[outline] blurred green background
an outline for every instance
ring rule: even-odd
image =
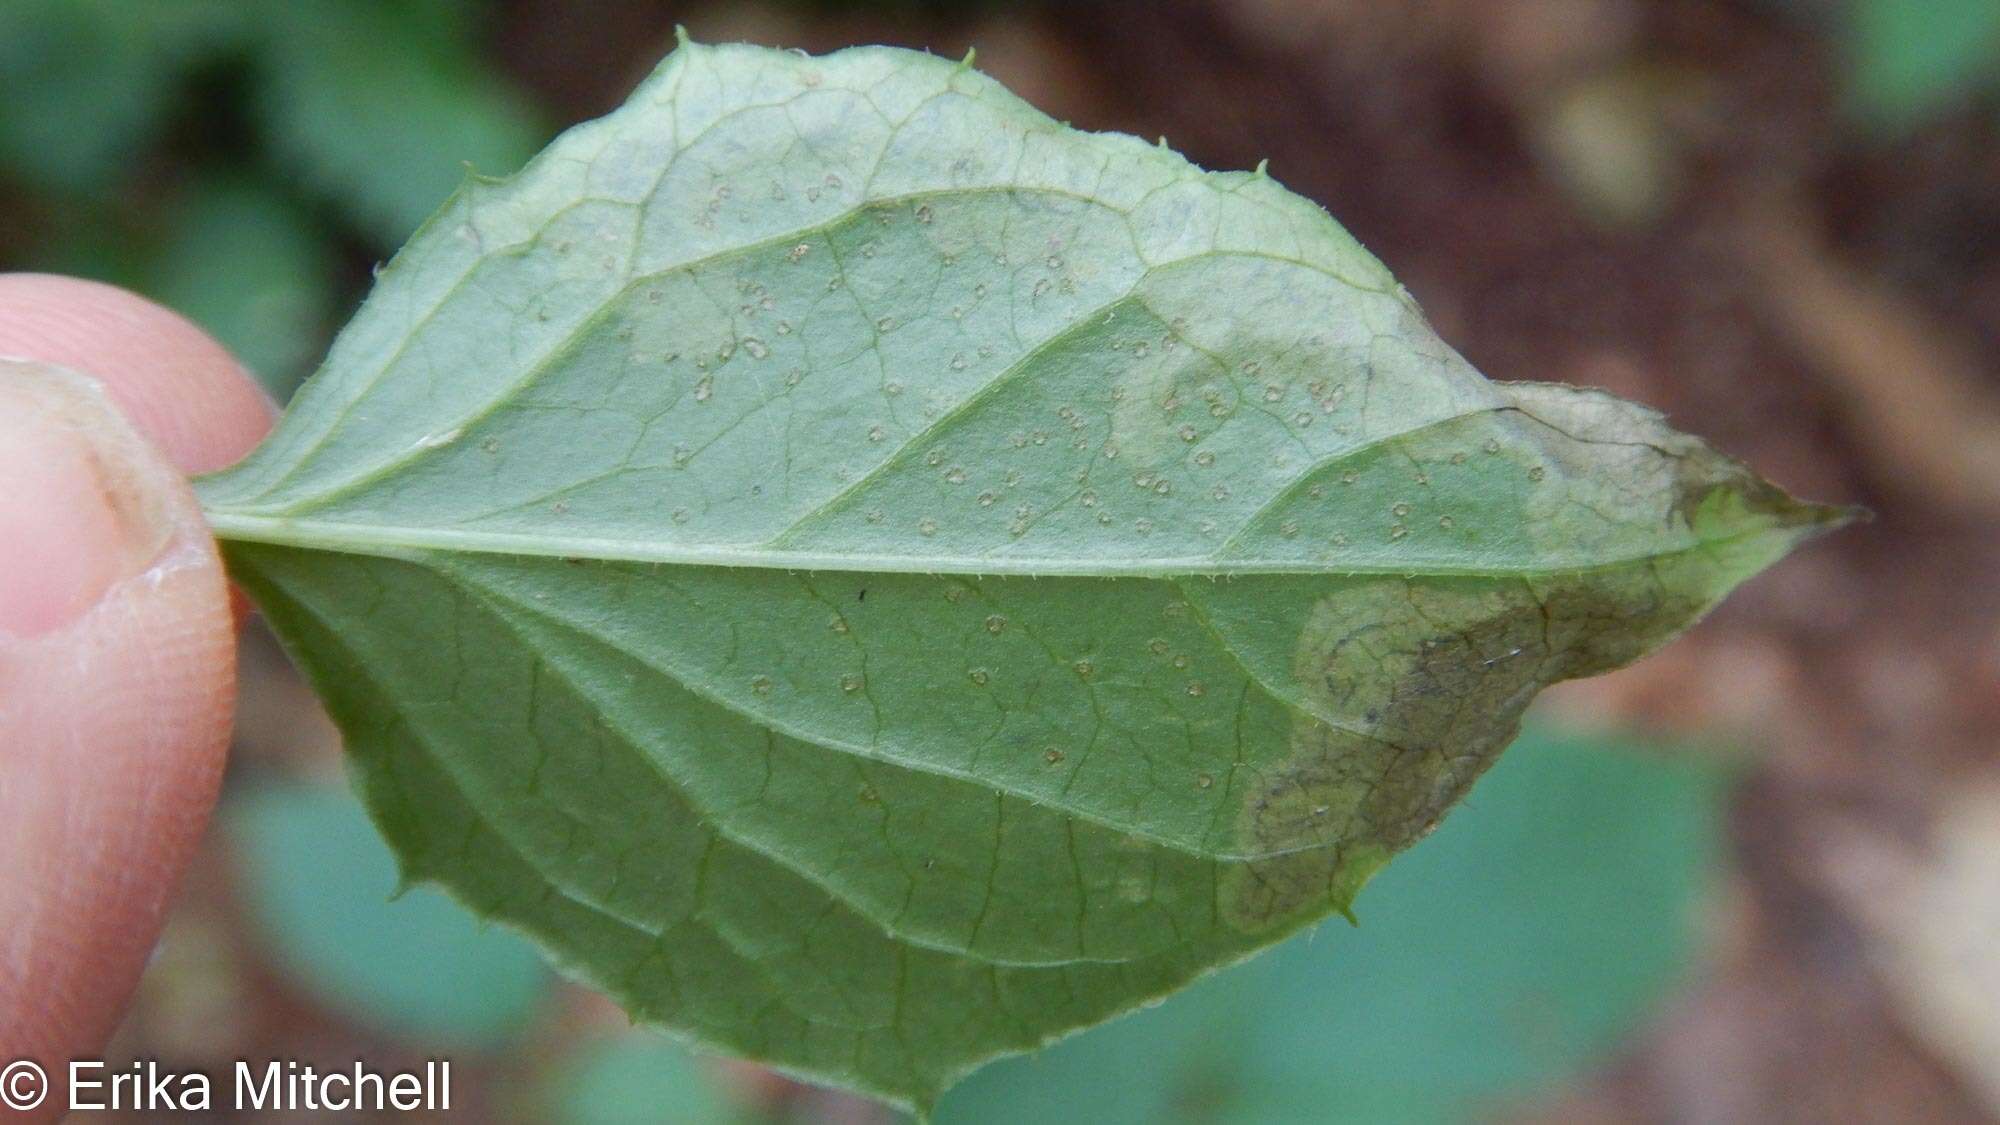
[[[1329,206],[1411,283],[1445,334],[1496,377],[1578,379],[1657,402],[1804,492],[1882,509],[1880,533],[1765,579],[1668,656],[1558,698],[1459,811],[1364,893],[1356,929],[1336,921],[1149,1010],[979,1073],[943,1103],[943,1122],[1441,1122],[1490,1119],[1983,1120],[2000,1113],[2000,1015],[1935,1017],[1938,977],[1898,905],[1973,918],[1940,861],[1961,795],[1999,777],[2000,638],[1991,596],[1965,595],[1995,570],[1994,345],[2000,338],[2000,0],[1457,0],[1405,5],[1335,0],[1011,4],[905,0],[678,4],[573,0],[0,0],[0,268],[69,272],[128,286],[190,316],[230,347],[281,402],[310,371],[383,262],[467,172],[508,173],[563,125],[610,108],[687,24],[696,36],[812,48],[886,41],[978,58],[1028,98],[1084,127],[1163,133],[1211,168],[1255,163]],[[241,1055],[404,1065],[443,1054],[461,1063],[470,1120],[590,1122],[887,1121],[879,1107],[687,1052],[559,980],[514,935],[482,927],[433,889],[397,890],[393,864],[341,780],[336,737],[266,638],[252,634],[244,666],[244,713],[223,816],[115,1050],[209,1069]],[[1953,405],[1891,434],[1868,421],[1912,387],[1939,386]],[[2000,957],[2000,931],[1973,924],[1937,957]],[[1866,325],[1859,344],[1828,343],[1830,322]],[[1961,595],[1877,597],[1888,581]]]

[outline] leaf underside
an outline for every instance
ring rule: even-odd
[[[1506,745],[1538,689],[1644,655],[1837,513],[1795,501],[1648,411],[1590,390],[1486,381],[1433,334],[1385,270],[1317,207],[1257,173],[1203,173],[1163,147],[1062,127],[968,67],[904,51],[864,47],[820,58],[762,49],[684,45],[613,115],[571,130],[512,180],[470,182],[404,249],[263,448],[199,488],[232,566],[342,724],[366,800],[406,871],[539,938],[557,959],[649,1021],[798,1074],[923,1108],[967,1069],[1134,1008],[1348,905],[1371,872],[1434,825]]]

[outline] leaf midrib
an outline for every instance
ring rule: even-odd
[[[1620,556],[1591,556],[1587,560],[1554,557],[1514,566],[1480,565],[1416,559],[1318,563],[1286,559],[1219,559],[1208,555],[1090,560],[1074,557],[974,557],[775,550],[762,546],[693,546],[604,537],[532,535],[276,517],[219,509],[206,512],[212,532],[224,540],[416,561],[430,554],[460,554],[626,563],[797,571],[1010,577],[1183,579],[1289,575],[1337,578],[1381,576],[1515,579],[1584,574],[1629,566],[1785,532],[1782,523]]]

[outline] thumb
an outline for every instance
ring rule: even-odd
[[[0,359],[0,860],[0,1062],[30,1056],[58,1076],[69,1059],[99,1051],[139,976],[181,871],[203,828],[219,782],[234,695],[233,631],[227,583],[194,499],[179,471],[133,429],[95,381],[53,365]]]

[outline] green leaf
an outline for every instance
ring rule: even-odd
[[[923,1107],[969,1068],[1144,1004],[1338,910],[1390,855],[1428,831],[1504,747],[1540,687],[1628,662],[1685,628],[1732,587],[1840,513],[1796,502],[1645,410],[1592,391],[1485,381],[1431,332],[1404,291],[1324,212],[1258,173],[1208,174],[1138,139],[1067,130],[963,64],[873,47],[818,58],[755,48],[685,46],[610,117],[571,130],[512,181],[470,183],[398,256],[266,445],[200,490],[232,565],[345,728],[367,800],[412,878],[438,880],[480,910],[523,927],[641,1018],[797,1073]]]
[[[1571,1075],[1612,1051],[1681,976],[1693,957],[1701,899],[1721,852],[1721,786],[1715,770],[1633,752],[1627,745],[1542,731],[1525,734],[1481,784],[1476,798],[1369,887],[1366,925],[1326,929],[1199,984],[1172,1003],[1087,1033],[1037,1056],[990,1067],[944,1099],[939,1119],[959,1125],[1029,1121],[1279,1123],[1339,1118],[1378,1123],[1480,1120]]]
[[[519,1031],[546,990],[547,976],[534,950],[515,936],[485,928],[434,889],[415,888],[391,901],[398,884],[396,865],[352,797],[334,788],[296,785],[261,789],[237,803],[230,818],[246,865],[248,903],[280,965],[331,1009],[435,1051],[441,1046],[491,1046]]]

